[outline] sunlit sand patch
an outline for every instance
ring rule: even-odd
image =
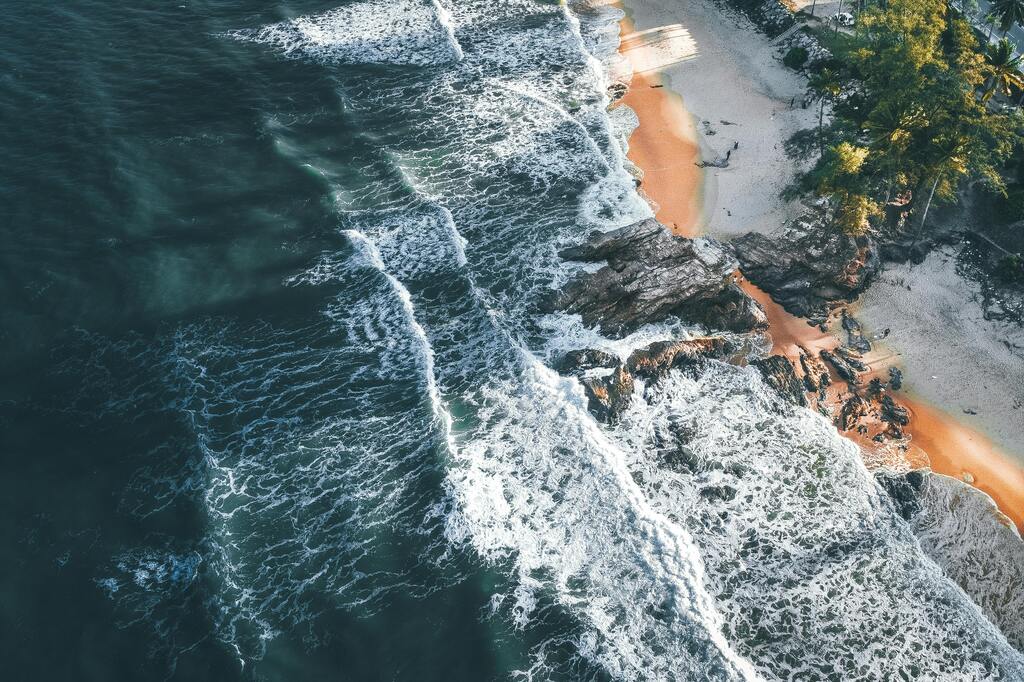
[[[659,70],[678,63],[696,58],[699,53],[696,42],[686,27],[678,23],[665,25],[641,31],[635,31],[624,35],[620,51],[628,57],[636,73],[645,73]]]

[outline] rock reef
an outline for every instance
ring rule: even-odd
[[[633,351],[625,361],[603,351],[592,349],[575,350],[564,355],[556,365],[556,369],[564,374],[578,377],[588,400],[588,408],[599,421],[614,423],[629,405],[638,379],[655,383],[670,370],[694,367],[709,359],[726,360],[738,352],[738,345],[723,337],[702,337],[693,339],[655,342],[644,348]]]
[[[820,323],[826,319],[830,311],[838,302],[853,300],[861,293],[881,266],[877,244],[869,237],[854,237],[830,228],[803,221],[777,234],[747,233],[730,243],[748,279],[769,294],[790,313]]]
[[[606,334],[622,336],[650,323],[659,322],[673,316],[711,329],[735,332],[747,332],[766,328],[768,323],[763,309],[732,280],[738,263],[724,248],[713,240],[685,238],[673,235],[657,221],[649,219],[608,233],[597,233],[585,244],[563,250],[560,254],[565,259],[592,263],[606,261],[606,265],[595,272],[582,275],[571,282],[549,302],[549,309],[579,314],[587,326],[597,325]]]

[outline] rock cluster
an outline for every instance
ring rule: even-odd
[[[826,319],[831,308],[839,302],[852,300],[860,294],[880,268],[881,263],[875,242],[868,236],[854,237],[824,226],[802,222],[777,234],[750,233],[733,240],[731,244],[747,278],[769,294],[789,312],[819,323]]]
[[[801,30],[798,30],[783,40],[780,54],[783,55],[791,49],[797,47],[804,48],[807,52],[808,56],[807,60],[804,64],[804,68],[809,69],[822,62],[830,60],[833,56],[831,52],[820,43],[816,37]]]
[[[773,388],[786,400],[796,405],[803,406],[808,405],[804,390],[804,384],[796,375],[795,367],[789,359],[781,355],[773,355],[766,358],[757,360],[752,363],[762,374],[767,384]]]
[[[579,314],[587,326],[598,325],[604,333],[619,336],[627,334],[646,324],[662,321],[673,316],[714,329],[736,332],[745,332],[767,328],[767,319],[762,308],[733,281],[736,262],[721,245],[711,240],[690,239],[673,235],[663,226],[652,218],[615,231],[595,234],[588,243],[561,251],[561,256],[569,260],[608,263],[595,272],[584,274],[569,283],[549,304],[550,309]]]
[[[770,36],[777,36],[794,24],[795,20],[792,11],[780,0],[729,0],[729,4],[742,12],[756,25],[764,32]]]
[[[655,342],[644,348],[634,351],[624,362],[615,356],[600,350],[590,349],[570,351],[556,365],[556,369],[564,374],[578,377],[588,399],[588,408],[600,421],[615,422],[630,403],[635,387],[636,378],[655,383],[670,370],[696,366],[708,359],[727,359],[738,351],[736,344],[723,337],[703,337],[694,339]]]

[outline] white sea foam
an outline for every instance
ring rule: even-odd
[[[606,115],[606,66],[586,50],[608,51],[613,17],[580,22],[566,9],[538,2],[384,3],[370,0],[234,36],[271,45],[292,57],[328,62],[448,65],[421,82],[371,83],[339,77],[348,108],[372,122],[377,115],[406,124],[399,133],[374,128],[380,148],[372,163],[390,167],[355,189],[338,186],[348,209],[339,216],[356,253],[328,254],[288,283],[342,289],[324,310],[325,329],[255,330],[240,342],[205,330],[176,338],[172,376],[204,456],[190,485],[201,485],[213,546],[203,561],[223,579],[221,629],[226,642],[264,642],[280,629],[309,619],[325,591],[338,607],[375,611],[397,588],[424,595],[444,584],[420,584],[375,562],[394,548],[378,529],[397,529],[415,539],[424,564],[441,564],[445,552],[468,548],[504,576],[490,604],[520,631],[543,628],[552,612],[574,624],[536,647],[535,678],[573,676],[549,651],[568,642],[582,660],[619,679],[898,679],[899,673],[962,680],[1019,674],[1021,664],[997,632],[921,551],[858,461],[855,449],[818,416],[781,407],[752,372],[716,365],[700,378],[676,373],[658,386],[640,386],[624,421],[612,430],[593,421],[577,380],[559,377],[536,359],[583,347],[603,348],[623,358],[638,346],[688,333],[681,323],[648,327],[623,340],[606,339],[566,315],[536,319],[538,292],[579,269],[558,259],[557,248],[582,241],[588,228],[610,229],[650,214],[623,167],[629,114]],[[287,158],[328,167],[294,137]],[[316,423],[299,419],[292,405],[315,404]],[[443,466],[443,491],[419,487]],[[346,175],[325,170],[323,181],[343,185]]]
[[[270,45],[289,57],[329,63],[419,65],[431,65],[458,62],[464,55],[453,33],[449,14],[435,0],[394,2],[387,0],[361,0],[320,14],[304,16],[256,29],[237,30],[226,34],[239,40]]]

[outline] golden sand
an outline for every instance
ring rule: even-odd
[[[623,101],[637,113],[641,124],[630,138],[628,158],[644,171],[641,189],[656,209],[656,218],[681,236],[699,236],[702,205],[703,170],[696,164],[700,161],[700,150],[695,126],[680,96],[666,87],[658,70],[633,60],[637,55],[631,56],[633,27],[628,18],[621,22],[623,41],[619,51],[634,62],[634,75],[630,89]],[[924,403],[901,396],[897,400],[911,412],[911,424],[905,429],[912,446],[906,457],[914,466],[928,460],[933,471],[964,480],[990,495],[1004,513],[1024,532],[1024,468],[983,435],[961,424],[949,415]],[[820,350],[835,348],[840,343],[834,336],[787,312],[764,292],[744,279],[740,283],[766,310],[774,343],[773,352],[786,355],[796,362],[801,348],[816,356]],[[872,369],[866,380],[875,375],[883,376],[889,365],[888,358],[869,355],[866,359]],[[873,448],[868,434],[845,433],[864,449]],[[842,400],[838,387],[831,392],[830,402]]]

